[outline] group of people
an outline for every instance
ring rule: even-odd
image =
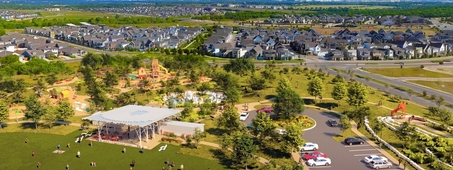
[[[168,170],[171,170],[174,166],[175,168],[175,163],[173,162],[170,163],[169,159],[167,159],[165,163],[168,165]],[[184,165],[182,164],[181,164],[179,169],[182,170],[184,169]],[[165,167],[163,167],[162,170],[167,170],[167,168]]]

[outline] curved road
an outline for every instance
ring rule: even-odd
[[[307,109],[302,113],[316,120],[317,121],[317,125],[314,129],[304,132],[303,138],[309,142],[317,143],[320,146],[318,151],[323,152],[332,160],[332,164],[329,166],[309,167],[310,170],[317,169],[347,170],[363,169],[373,169],[369,167],[362,161],[364,157],[372,154],[375,155],[381,155],[381,153],[373,147],[367,144],[359,145],[354,145],[350,146],[333,140],[332,136],[337,136],[335,135],[341,134],[341,130],[337,127],[329,127],[326,122],[330,119],[335,119],[339,122],[338,118],[332,115],[325,112],[321,112]],[[397,169],[397,166],[394,161],[394,168]]]

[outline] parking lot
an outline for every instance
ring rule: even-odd
[[[317,126],[313,129],[305,132],[303,138],[309,142],[317,143],[319,146],[319,151],[325,153],[327,157],[331,159],[332,163],[330,166],[321,166],[309,167],[309,169],[355,169],[359,170],[364,169],[371,169],[363,160],[365,156],[372,155],[382,155],[379,151],[374,148],[366,143],[362,145],[346,145],[342,143],[336,141],[331,137],[337,135],[341,133],[341,130],[337,127],[329,127],[326,122],[330,119],[339,119],[329,114],[312,110],[307,110],[303,113],[308,116],[314,118],[317,122]],[[394,170],[399,169],[394,163]],[[305,153],[301,153],[302,156]]]

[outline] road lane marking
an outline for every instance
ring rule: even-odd
[[[314,167],[310,166],[307,168],[312,169],[316,169],[327,168],[331,168],[331,166],[312,166]]]
[[[375,149],[360,149],[358,150],[348,150],[351,152],[355,152],[366,151],[377,150]]]
[[[383,155],[380,153],[374,153],[370,154],[357,154],[353,156],[362,156],[375,155]]]
[[[347,147],[360,147],[371,146],[369,145],[354,145],[350,146],[344,146]]]

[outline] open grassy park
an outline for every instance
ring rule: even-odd
[[[144,154],[140,153],[138,148],[127,147],[126,155],[122,153],[123,146],[103,143],[93,142],[93,147],[89,147],[89,141],[85,140],[80,143],[74,142],[82,131],[74,130],[70,133],[66,135],[61,135],[42,133],[4,133],[0,129],[0,148],[2,151],[0,169],[22,170],[25,169],[36,169],[37,162],[41,162],[41,169],[64,169],[68,163],[71,169],[91,169],[90,162],[96,162],[98,169],[129,169],[132,160],[136,161],[135,169],[140,170],[145,169],[160,170],[168,165],[164,164],[167,159],[178,167],[183,164],[186,169],[194,169],[201,170],[210,168],[213,169],[227,169],[217,161],[210,159],[202,158],[203,155],[198,156],[190,156],[198,154],[196,152],[189,154],[182,154],[188,152],[180,146],[169,144],[165,151],[158,151],[161,145],[166,145],[161,144],[151,150],[146,150]],[[57,154],[51,153],[56,150],[59,143],[65,152],[62,154]],[[81,154],[81,158],[75,157],[78,150]],[[56,131],[62,127],[56,127],[51,130]],[[25,138],[28,138],[29,142],[25,143]],[[32,152],[35,152],[35,157],[31,156]],[[65,147],[70,142],[70,148]],[[204,149],[210,151],[209,146]],[[5,129],[11,128],[7,126]],[[213,153],[215,149],[211,149]]]
[[[295,6],[295,8],[300,9],[320,8],[342,8],[359,9],[382,9],[395,8],[392,6],[383,6],[365,5],[304,5],[300,6]]]
[[[410,82],[424,86],[428,87],[442,91],[452,94],[453,94],[453,82],[443,81],[423,81],[415,80],[413,81],[408,81]]]
[[[377,74],[389,77],[417,77],[436,78],[453,78],[453,75],[429,71],[423,69],[419,67],[413,67],[409,68],[364,68],[363,70],[367,71],[371,73]]]

